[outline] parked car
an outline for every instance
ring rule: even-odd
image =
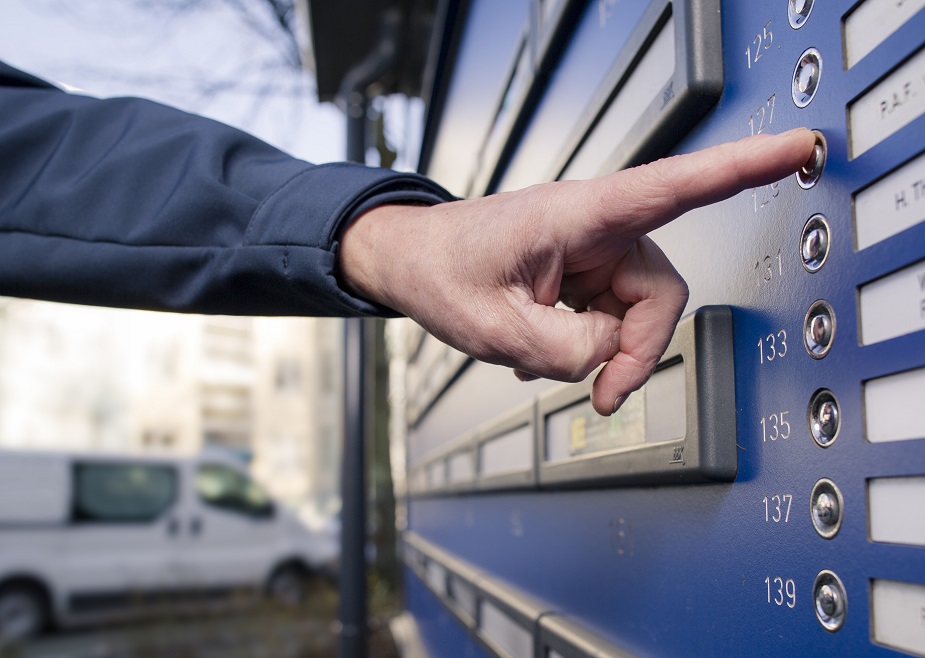
[[[331,568],[339,553],[327,538],[314,536],[295,515],[273,501],[249,477],[241,461],[223,453],[207,452],[194,458],[177,458],[0,451],[0,638],[22,638],[37,634],[50,625],[66,626],[109,620],[150,611],[212,604],[234,593],[260,592],[287,603],[298,603],[304,595],[307,574]]]

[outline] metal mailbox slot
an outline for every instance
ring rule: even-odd
[[[735,401],[732,317],[731,308],[724,306],[706,306],[682,320],[653,378],[641,391],[634,393],[614,416],[607,418],[597,417],[588,400],[592,381],[557,389],[539,400],[538,410],[539,485],[544,488],[622,483],[666,483],[732,481],[737,471]]]
[[[484,490],[509,489],[531,487],[535,485],[535,403],[531,401],[476,432],[476,456],[478,468],[477,489]]]

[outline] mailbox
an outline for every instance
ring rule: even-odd
[[[478,196],[558,179],[583,178],[753,135],[807,126],[817,134],[815,158],[795,175],[692,212],[651,234],[691,287],[688,309],[654,377],[611,418],[599,418],[588,405],[590,383],[518,382],[506,369],[473,361],[418,333],[419,346],[410,359],[407,426],[409,488],[406,541],[413,559],[406,571],[408,613],[416,619],[424,647],[432,656],[574,657],[640,655],[925,655],[925,535],[925,209],[925,0],[518,0],[469,0],[443,29],[453,46],[445,50],[423,146],[423,170],[462,196]],[[448,147],[463,134],[469,142],[462,151]]]

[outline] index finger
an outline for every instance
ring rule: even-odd
[[[692,209],[714,203],[735,195],[743,190],[773,183],[796,171],[812,157],[815,137],[809,129],[800,128],[778,135],[762,134],[688,154],[674,156],[587,182],[599,187],[597,212],[605,230],[618,231],[626,238],[633,239],[656,229]]]

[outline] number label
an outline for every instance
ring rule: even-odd
[[[780,606],[785,605],[793,610],[796,603],[796,588],[794,580],[790,578],[785,579],[781,577],[773,577],[767,576],[765,580],[767,588],[767,602]]]
[[[793,496],[792,494],[776,494],[770,497],[764,497],[763,501],[765,509],[765,519],[766,523],[788,523]]]
[[[598,0],[598,4],[599,24],[602,29],[607,27],[607,23],[613,16],[615,9],[615,7],[619,0]]]
[[[747,68],[750,70],[755,63],[761,58],[763,51],[768,50],[771,46],[773,42],[773,32],[769,29],[773,20],[769,20],[764,26],[763,31],[755,35],[753,42],[746,48],[747,62]]]
[[[748,122],[750,127],[751,135],[762,134],[771,127],[773,120],[776,94],[772,94],[767,100],[764,105],[760,106],[749,118]]]
[[[782,277],[783,272],[782,263],[782,252],[780,248],[775,256],[766,255],[757,260],[754,268],[757,275],[757,285],[759,289],[765,284],[771,283],[773,279]]]
[[[759,355],[759,363],[771,362],[777,359],[781,359],[785,357],[788,352],[786,331],[782,329],[776,333],[771,333],[758,341]]]
[[[763,443],[769,441],[774,442],[780,439],[784,440],[789,439],[791,430],[790,424],[787,418],[789,411],[785,410],[778,413],[774,413],[766,417],[762,417],[760,422],[762,429]]]
[[[772,184],[752,189],[752,193],[754,209],[756,213],[766,207],[775,199],[780,195],[780,182],[778,181]]]

